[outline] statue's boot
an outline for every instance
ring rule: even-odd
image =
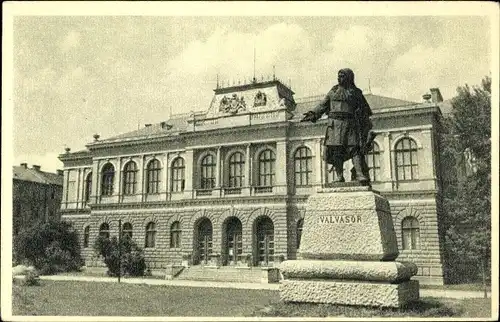
[[[343,167],[343,161],[339,160],[336,160],[334,166],[336,176],[334,182],[345,182]]]
[[[355,154],[357,155],[353,156],[352,161],[355,171],[356,175],[356,180],[361,183],[364,184],[369,184],[370,180],[367,174],[365,173],[367,168],[368,168],[366,164],[364,164],[365,160],[364,161],[364,156],[360,154]]]

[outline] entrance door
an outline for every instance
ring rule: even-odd
[[[211,221],[205,218],[201,221],[199,225],[198,236],[198,258],[200,264],[207,264],[210,258],[210,254],[212,253],[212,226]]]
[[[236,265],[240,261],[242,261],[242,249],[243,251],[242,242],[242,225],[240,220],[235,217],[228,219],[226,230],[226,243],[225,248],[226,254],[226,265]]]
[[[260,266],[270,266],[274,261],[274,229],[272,221],[267,216],[258,222],[257,229],[257,240],[258,262]]]
[[[236,233],[229,236],[228,237],[228,246],[227,248],[228,252],[227,256],[229,265],[236,265],[237,263],[238,262],[242,260],[241,255],[242,257],[242,237],[241,233]]]

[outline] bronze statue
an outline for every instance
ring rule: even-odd
[[[354,179],[364,185],[370,185],[369,170],[365,158],[366,153],[370,151],[373,146],[373,142],[375,135],[371,130],[372,126],[370,119],[372,112],[370,107],[360,89],[355,86],[354,81],[354,74],[351,69],[345,68],[338,71],[338,85],[333,86],[322,101],[312,110],[305,113],[301,122],[310,121],[314,123],[324,114],[328,114],[328,123],[324,140],[325,150],[323,158],[327,163],[332,165],[330,171],[335,170],[336,176],[335,182],[344,182],[343,167],[345,161],[352,159],[353,165],[351,172],[351,179]]]

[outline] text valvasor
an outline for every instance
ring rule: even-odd
[[[356,223],[361,223],[361,216],[359,215],[331,215],[327,216],[319,216],[320,222],[323,223],[336,223],[334,224],[341,223],[345,224]]]

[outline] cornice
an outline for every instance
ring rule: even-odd
[[[91,209],[90,208],[87,208],[83,209],[60,209],[59,211],[61,215],[71,214],[72,215],[90,215],[91,211]]]
[[[234,198],[214,198],[192,199],[169,201],[147,202],[143,203],[139,202],[135,203],[120,203],[98,204],[91,204],[90,206],[91,210],[108,210],[131,209],[142,209],[169,208],[175,208],[192,207],[205,206],[240,205],[245,204],[252,205],[262,203],[281,203],[286,204],[289,196],[283,195],[278,195],[276,196],[263,196],[259,197],[255,196]]]

